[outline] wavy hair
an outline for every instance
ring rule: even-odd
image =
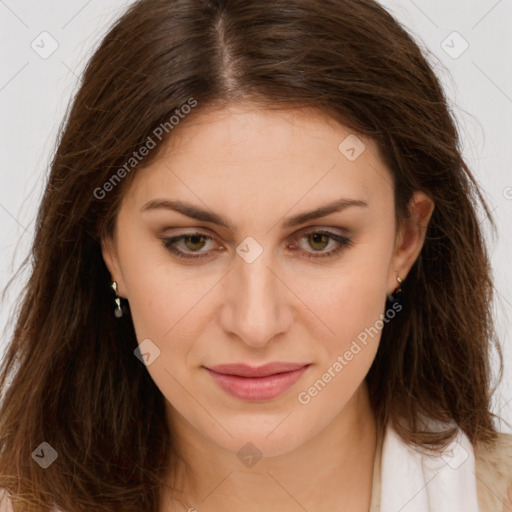
[[[124,317],[115,319],[109,273],[102,258],[100,240],[111,235],[123,194],[138,169],[150,164],[159,152],[152,151],[114,183],[112,178],[152,134],[192,99],[198,103],[188,119],[205,109],[245,101],[276,110],[304,107],[322,111],[357,133],[373,138],[393,176],[397,220],[404,220],[413,191],[422,190],[436,203],[423,247],[403,286],[403,312],[384,326],[378,352],[366,378],[379,429],[391,422],[404,440],[421,448],[440,448],[453,438],[455,429],[427,430],[421,418],[457,423],[472,442],[491,442],[497,437],[490,403],[492,395],[491,351],[494,344],[499,355],[501,380],[503,363],[492,320],[493,289],[489,259],[477,214],[479,206],[494,223],[484,197],[462,156],[457,128],[441,85],[416,41],[382,6],[370,0],[138,0],[112,26],[89,61],[61,127],[37,220],[30,256],[30,274],[16,310],[16,321],[0,372],[0,486],[10,494],[16,511],[49,511],[53,506],[65,512],[92,511],[159,512],[161,480],[179,459],[175,439],[166,422],[163,396],[133,352],[138,347],[127,303]],[[44,441],[57,451],[58,460],[43,471],[31,454]],[[166,129],[160,146],[173,135]]]

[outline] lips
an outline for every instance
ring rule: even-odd
[[[244,377],[263,377],[280,373],[294,371],[308,365],[304,363],[286,363],[274,362],[258,367],[254,367],[244,364],[227,364],[208,367],[208,369],[220,374]]]
[[[224,391],[237,398],[248,401],[265,401],[275,398],[288,389],[301,377],[310,365],[302,363],[290,363],[274,362],[258,367],[254,367],[244,364],[227,364],[205,367],[214,380]]]

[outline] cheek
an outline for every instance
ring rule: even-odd
[[[320,422],[323,426],[344,408],[362,383],[372,364],[378,349],[385,317],[385,280],[382,276],[382,269],[377,266],[370,272],[357,274],[349,273],[337,282],[336,286],[327,289],[326,293],[317,297],[315,306],[324,322],[334,333],[327,337],[317,336],[317,352],[319,358],[316,370],[302,385],[297,398],[300,408],[310,417],[323,418]]]
[[[200,299],[206,289],[198,284],[190,285],[191,279],[177,278],[176,273],[169,272],[169,265],[146,265],[139,267],[133,267],[127,286],[130,297],[130,308],[135,332],[139,344],[148,338],[155,347],[158,354],[147,367],[150,376],[167,400],[179,410],[186,412],[190,406],[190,397],[183,389],[189,387],[190,369],[187,362],[202,328],[201,319],[201,304]]]
[[[347,252],[346,257],[339,266],[316,276],[314,280],[309,276],[294,278],[294,291],[315,314],[316,322],[328,347],[342,348],[367,328],[372,327],[384,312],[388,278],[388,268],[390,257],[390,249],[385,246],[373,245],[368,244],[351,253]]]
[[[162,341],[171,336],[173,329],[200,298],[202,289],[205,284],[191,278],[192,274],[180,271],[172,264],[169,256],[159,240],[146,232],[134,230],[126,234],[120,252],[124,282],[134,325],[138,340],[153,337]]]
[[[202,275],[200,279],[193,267],[181,268],[171,262],[170,257],[158,242],[141,243],[143,233],[139,236],[127,237],[123,250],[123,275],[136,337],[139,343],[149,338],[159,351],[159,356],[147,368],[153,379],[166,396],[170,393],[179,395],[179,391],[174,390],[178,384],[172,380],[171,375],[181,382],[186,381],[187,362],[191,355],[195,342],[199,339],[211,312],[207,311],[208,301],[205,295],[218,281],[218,275]]]
[[[317,308],[321,313],[321,318],[331,331],[329,336],[318,337],[320,359],[316,378],[329,385],[330,391],[325,394],[322,402],[326,403],[330,400],[336,400],[336,396],[348,398],[357,388],[370,368],[378,348],[382,328],[384,324],[382,319],[385,307],[385,299],[382,294],[381,286],[376,286],[371,279],[355,279],[351,277],[342,286],[338,286],[330,293],[325,295],[323,305],[318,303]]]
[[[304,403],[308,403],[308,410],[320,414],[322,409],[333,404],[342,408],[363,381],[376,355],[385,321],[385,316],[388,269],[392,251],[392,238],[373,236],[367,243],[359,245],[352,253],[347,252],[346,257],[336,271],[325,275],[315,286],[315,293],[311,293],[311,284],[305,279],[297,282],[303,287],[297,293],[310,298],[307,303],[322,321],[321,329],[322,335],[316,335],[316,348],[319,359],[316,371],[302,389],[304,393]]]

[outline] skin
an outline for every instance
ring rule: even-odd
[[[385,312],[385,297],[397,288],[397,275],[404,279],[420,252],[434,203],[421,192],[415,193],[410,204],[411,219],[396,227],[391,174],[382,161],[375,143],[359,135],[366,149],[352,162],[337,147],[352,132],[323,114],[305,109],[270,111],[244,102],[223,109],[198,112],[177,126],[157,159],[137,172],[126,193],[118,215],[115,236],[102,242],[102,254],[121,297],[128,299],[138,342],[149,338],[161,352],[146,368],[167,400],[167,417],[189,471],[182,465],[170,484],[182,485],[186,505],[200,511],[325,510],[367,511],[370,503],[377,430],[364,379],[374,359],[380,339],[380,330],[307,405],[299,402],[298,395],[314,384],[365,329],[375,325]],[[234,397],[220,389],[203,366],[240,362],[257,366],[273,361],[312,363],[303,376],[292,387],[273,400],[251,403]],[[233,222],[233,230],[162,208],[140,212],[143,205],[156,198],[179,199],[220,214]],[[364,200],[368,206],[353,206],[292,228],[283,228],[284,219],[341,198]],[[203,259],[181,260],[164,247],[161,239],[197,231],[214,239],[182,239],[176,246],[184,252],[207,254]],[[338,246],[334,239],[302,235],[313,227],[346,236],[352,241],[331,258],[306,259],[308,255],[331,252]],[[264,252],[250,264],[235,251],[248,235],[255,239]],[[262,459],[248,468],[235,455],[249,441],[262,453]],[[188,510],[176,506],[164,485],[161,510]]]

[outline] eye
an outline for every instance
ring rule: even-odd
[[[193,233],[188,233],[174,237],[162,239],[163,244],[170,252],[183,259],[196,259],[205,257],[205,251],[200,251],[204,246],[206,241],[211,241],[214,239],[206,234],[198,232]],[[175,247],[180,241],[183,241],[185,245],[185,249],[189,250],[193,253],[200,253],[198,254],[191,254]]]
[[[345,236],[325,230],[310,230],[292,239],[292,244],[287,246],[293,250],[298,246],[297,241],[306,240],[308,245],[313,248],[313,253],[305,249],[307,255],[302,257],[309,259],[317,259],[331,257],[337,254],[346,247],[352,244],[351,240]],[[181,259],[196,259],[208,257],[213,250],[201,250],[215,239],[204,233],[198,232],[192,232],[169,238],[163,238],[162,242],[165,248]],[[323,250],[329,246],[330,241],[334,247],[327,251]],[[178,247],[181,242],[185,248]]]
[[[313,252],[306,251],[307,253],[305,257],[308,259],[314,259],[329,258],[334,256],[341,252],[345,247],[349,246],[353,243],[348,237],[326,230],[309,230],[311,231],[304,232],[294,240],[294,246],[297,245],[295,241],[305,239],[308,245],[314,249]],[[323,250],[329,245],[329,242],[333,242],[334,247],[327,251]]]

